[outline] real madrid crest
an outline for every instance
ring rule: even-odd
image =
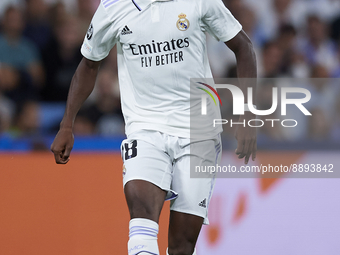
[[[179,19],[176,24],[178,29],[181,31],[185,31],[189,28],[190,24],[189,20],[187,19],[186,18],[186,14],[180,13],[182,14],[178,15]]]

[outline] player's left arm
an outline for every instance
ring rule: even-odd
[[[256,58],[253,46],[249,38],[242,29],[235,37],[224,43],[234,52],[237,62],[237,74],[239,79],[240,87],[244,95],[247,95],[247,87],[253,87],[253,95],[256,95],[256,90],[255,92],[257,73]],[[235,136],[237,140],[238,144],[237,148],[235,152],[238,156],[238,158],[245,158],[245,164],[247,164],[251,155],[254,162],[256,155],[257,145],[256,128],[248,127],[247,122],[252,119],[255,119],[255,115],[249,111],[245,111],[245,115],[240,115],[239,121],[246,123],[245,127],[241,125],[239,125],[236,131]],[[256,100],[254,97],[253,102],[256,106]]]

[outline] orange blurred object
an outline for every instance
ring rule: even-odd
[[[61,255],[90,255],[98,254],[102,255],[127,254],[128,229],[129,217],[128,211],[124,196],[122,184],[122,162],[119,154],[100,153],[82,154],[72,153],[70,162],[66,165],[55,165],[52,153],[32,153],[28,154],[0,154],[0,255]],[[169,203],[166,203],[161,215],[160,224],[159,244],[160,252],[164,253],[167,246],[167,235],[169,211]]]

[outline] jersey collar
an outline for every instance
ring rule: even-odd
[[[154,2],[159,2],[172,1],[174,0],[132,0],[133,3],[139,11],[141,11],[145,9],[151,4]]]

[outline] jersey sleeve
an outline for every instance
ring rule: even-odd
[[[225,42],[230,40],[238,34],[242,30],[242,26],[225,6],[222,0],[200,0],[201,4],[200,8],[201,14],[201,26],[204,32],[206,31],[218,40]]]
[[[88,59],[95,61],[99,61],[105,58],[113,47],[117,41],[117,36],[118,32],[114,25],[114,21],[111,21],[105,9],[102,5],[102,3],[100,3],[98,8],[95,13],[93,17],[90,25],[82,45],[81,50],[82,55]]]

